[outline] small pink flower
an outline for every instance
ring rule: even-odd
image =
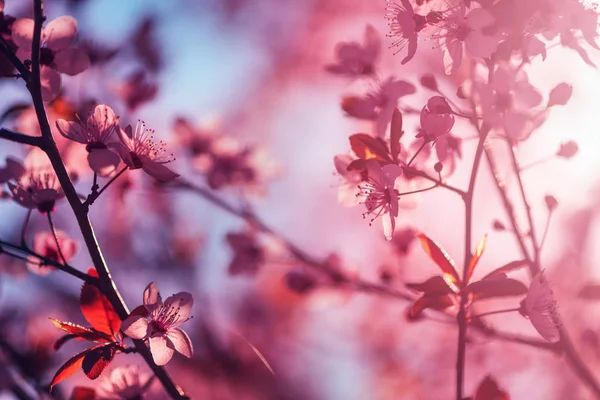
[[[71,46],[77,34],[77,21],[71,16],[62,16],[48,23],[42,30],[40,55],[42,94],[44,101],[51,101],[58,94],[61,84],[60,72],[73,76],[78,74],[90,67],[89,57],[81,50]],[[22,60],[31,59],[31,55],[34,26],[34,21],[29,18],[22,18],[15,21],[12,28],[12,39],[18,47],[17,56]]]
[[[53,211],[56,202],[64,197],[64,193],[56,176],[53,170],[46,169],[29,170],[20,178],[14,183],[9,180],[8,185],[14,201],[26,208],[33,209],[37,209],[42,213],[47,213]]]
[[[422,137],[427,141],[433,141],[443,135],[447,134],[453,127],[455,120],[453,113],[445,98],[441,96],[432,96],[422,110],[420,116],[421,129],[416,137]]]
[[[151,352],[156,365],[165,365],[172,357],[175,350],[189,358],[193,356],[193,345],[188,335],[182,330],[177,327],[188,320],[193,303],[192,295],[184,291],[171,296],[163,303],[160,293],[153,281],[145,288],[143,302],[148,313],[148,317],[140,315],[131,315],[122,323],[122,330],[128,336],[134,339],[148,339]]]
[[[521,303],[520,313],[529,319],[534,327],[543,338],[549,341],[556,342],[560,337],[560,321],[557,308],[557,303],[554,297],[552,289],[549,282],[544,275],[543,269],[533,279],[525,298]]]
[[[33,243],[33,251],[39,255],[59,263],[64,263],[60,255],[55,238],[51,232],[41,231],[34,236]],[[79,248],[78,244],[74,239],[70,238],[66,232],[57,229],[57,236],[61,251],[65,259],[64,261],[68,263],[77,252]],[[30,271],[39,275],[46,275],[56,268],[49,265],[41,264],[37,258],[32,256],[27,264]]]
[[[344,206],[353,206],[359,203],[360,199],[356,195],[357,186],[362,182],[362,177],[360,171],[348,171],[346,167],[354,160],[349,154],[343,154],[334,156],[334,163],[337,172],[343,180],[338,189],[338,203]]]
[[[401,80],[397,80],[393,77],[390,77],[384,81],[379,83],[374,90],[361,97],[348,96],[343,99],[342,104],[343,110],[350,116],[361,119],[370,119],[375,120],[375,131],[379,137],[385,137],[387,129],[393,115],[393,111],[397,108],[399,98],[403,96],[415,93],[416,89],[411,83]]]
[[[160,140],[157,144],[153,138],[154,130],[147,129],[144,122],[138,121],[134,132],[129,124],[125,129],[118,129],[119,137],[123,145],[119,144],[115,147],[124,163],[131,169],[137,169],[141,168],[147,173],[156,179],[163,182],[171,181],[179,176],[164,165],[174,160],[172,154],[167,154],[166,149],[166,144]]]
[[[490,57],[497,47],[502,36],[493,30],[493,26],[495,22],[494,18],[490,12],[482,8],[476,8],[472,10],[465,16],[466,12],[466,5],[461,1],[460,3],[441,14],[441,19],[439,23],[440,29],[433,37],[438,40],[442,49],[444,54],[443,58],[446,74],[451,74],[455,72],[461,64],[463,55],[463,44],[471,55],[475,57],[485,58]]]
[[[97,395],[99,400],[123,400],[142,399],[145,393],[153,381],[152,377],[147,374],[141,374],[139,366],[135,365],[128,365],[118,367],[112,370],[109,375],[102,377],[97,390]]]
[[[375,69],[375,63],[379,55],[381,44],[378,33],[370,24],[365,28],[364,45],[359,44],[358,42],[344,42],[340,43],[336,46],[337,62],[338,63],[326,66],[327,71],[335,74],[353,77],[364,75],[370,75],[374,73]]]
[[[425,27],[427,22],[426,17],[414,13],[413,7],[409,0],[402,0],[398,3],[391,0],[385,0],[388,3],[386,17],[389,21],[390,33],[386,36],[396,38],[391,47],[398,48],[396,54],[408,46],[407,54],[401,62],[404,65],[413,58],[416,53],[418,38],[418,33]]]
[[[398,191],[395,188],[396,179],[401,175],[402,169],[397,165],[387,165],[382,168],[376,160],[366,160],[366,168],[368,176],[367,180],[359,185],[360,190],[358,194],[367,210],[363,215],[363,217],[371,216],[370,225],[379,217],[381,217],[384,233],[387,241],[392,239],[395,226],[395,219],[398,215],[399,203]]]
[[[114,134],[118,128],[118,119],[111,108],[105,105],[97,105],[85,122],[67,121],[63,119],[57,119],[56,126],[60,133],[66,138],[85,145],[88,152],[88,163],[91,169],[100,176],[107,176],[114,172],[120,162],[120,157],[114,152],[110,148],[113,142]]]

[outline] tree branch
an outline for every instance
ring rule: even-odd
[[[18,143],[39,147],[42,142],[41,137],[31,136],[20,133],[14,132],[4,128],[0,128],[0,138],[2,138],[13,142]]]

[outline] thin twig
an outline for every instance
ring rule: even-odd
[[[51,215],[51,212],[48,212],[47,215],[49,226],[55,241],[57,248],[57,250],[62,260],[63,264],[67,264],[67,261],[62,250],[58,236],[58,234]]]

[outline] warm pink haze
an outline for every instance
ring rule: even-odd
[[[600,399],[600,220],[599,5],[593,0],[149,0],[0,0],[0,399],[137,400],[141,399],[290,400],[533,400]]]

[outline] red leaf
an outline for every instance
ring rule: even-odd
[[[49,388],[50,392],[55,385],[72,376],[82,366],[83,358],[94,348],[88,349],[74,356],[62,365],[56,373],[52,380]]]
[[[491,278],[482,280],[469,284],[466,288],[467,292],[473,295],[473,301],[478,300],[499,297],[518,296],[527,293],[527,287],[521,282],[517,280],[509,278],[502,278]]]
[[[466,278],[466,282],[464,283],[468,283],[481,256],[484,250],[487,238],[487,235],[484,235],[484,236],[479,243],[474,254],[473,255],[469,263],[467,270]]]
[[[93,328],[108,335],[116,340],[116,336],[119,331],[121,324],[121,320],[106,296],[104,296],[96,286],[86,283],[82,287],[80,299],[81,310],[85,318]]]
[[[392,159],[396,162],[398,161],[398,156],[401,150],[400,141],[403,134],[403,120],[401,112],[396,108],[393,113],[391,122],[390,135],[390,146]]]
[[[117,351],[118,347],[113,343],[105,344],[94,347],[83,357],[82,368],[85,374],[92,380],[98,378],[105,368],[109,365]]]
[[[477,389],[473,400],[510,400],[509,396],[505,391],[501,390],[496,382],[490,375],[486,376]]]
[[[97,399],[95,390],[91,388],[83,387],[76,387],[73,391],[70,400],[95,400]]]
[[[449,294],[453,292],[449,286],[445,279],[440,276],[434,276],[422,283],[407,283],[406,286],[411,289],[428,294]]]
[[[431,239],[424,234],[422,233],[417,235],[424,250],[429,256],[440,268],[444,274],[444,279],[446,280],[453,291],[458,292],[458,287],[460,284],[460,279],[456,270],[454,262],[449,256],[447,252],[436,242]]]
[[[349,163],[346,168],[347,171],[363,171],[365,168],[365,160],[361,159],[356,159]]]
[[[94,269],[96,268],[89,268],[87,272],[87,274],[93,277],[98,278],[99,278],[99,276],[96,270]]]
[[[416,300],[411,307],[408,314],[409,318],[413,319],[418,317],[425,309],[443,310],[455,304],[451,297],[447,294],[439,295],[441,294],[434,294],[430,295],[426,294],[420,298]]]
[[[388,151],[387,146],[381,139],[363,133],[359,133],[350,136],[349,140],[353,151],[358,157],[365,160],[372,159],[376,159],[382,161],[393,162]]]
[[[86,340],[98,342],[112,342],[111,337],[104,333],[93,330],[70,322],[62,322],[52,318],[50,319],[56,327],[72,335],[81,340]]]
[[[506,277],[507,273],[520,269],[524,267],[528,264],[526,260],[519,260],[517,261],[513,261],[506,264],[487,274],[482,280],[485,280],[493,278],[502,277]]]

